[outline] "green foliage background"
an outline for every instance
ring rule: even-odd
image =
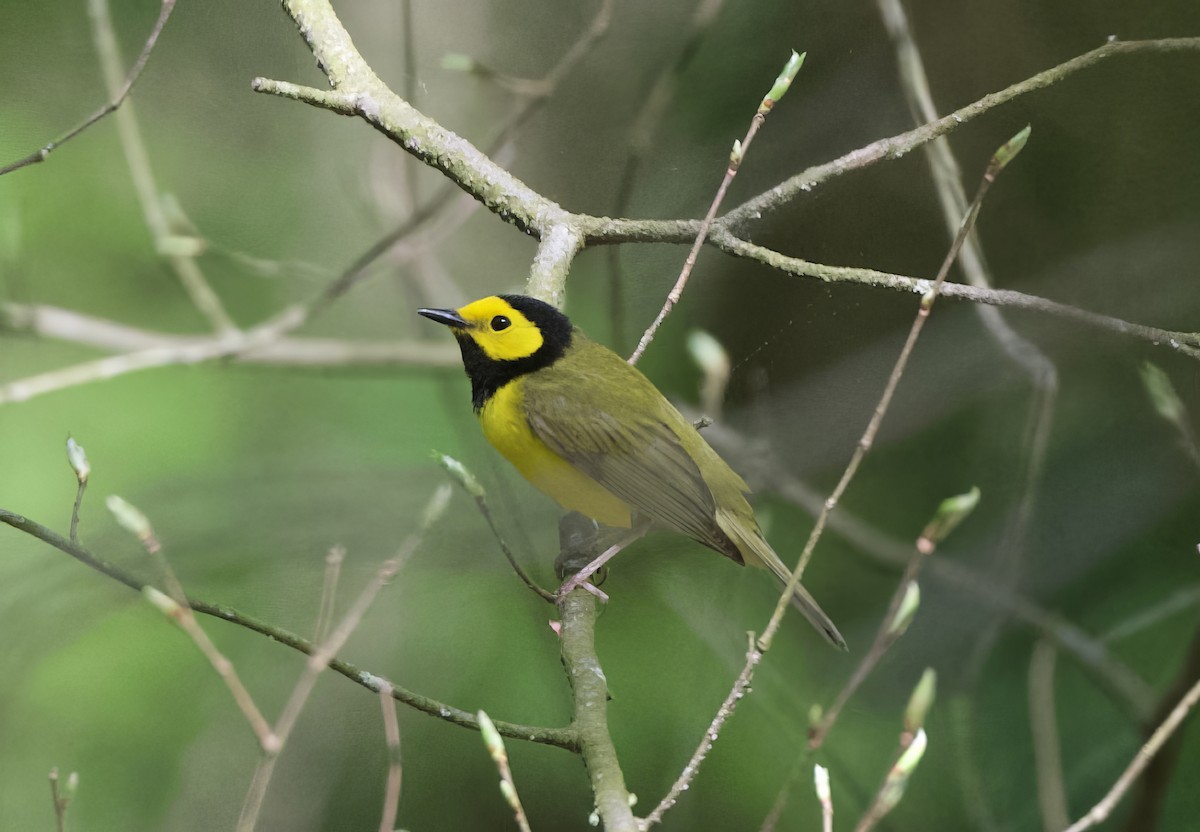
[[[62,450],[68,431],[87,447],[95,469],[80,532],[85,545],[144,575],[151,566],[102,508],[103,495],[118,492],[150,514],[185,587],[302,633],[311,631],[328,546],[349,549],[342,598],[349,599],[410,528],[440,473],[428,459],[433,447],[463,458],[488,484],[505,533],[538,578],[550,583],[557,512],[484,446],[458,370],[295,371],[214,365],[148,371],[0,407],[0,505],[65,530],[75,487]],[[80,772],[73,829],[231,829],[257,757],[253,740],[223,687],[188,642],[134,595],[32,539],[0,528],[0,829],[51,829],[48,769]],[[181,2],[133,97],[161,188],[174,195],[213,247],[201,265],[239,322],[248,325],[323,285],[311,267],[334,274],[395,223],[376,197],[401,191],[401,153],[361,123],[249,92],[254,75],[320,84],[312,59],[277,3]],[[1144,323],[1194,332],[1200,319],[1200,112],[1196,53],[1118,58],[968,124],[952,137],[970,191],[992,150],[1028,122],[1034,138],[988,199],[979,230],[998,284]],[[1056,363],[1062,385],[1019,591],[1098,635],[1200,582],[1197,471],[1141,390],[1136,367],[1149,357],[1170,373],[1196,424],[1200,398],[1197,363],[1169,351],[1036,314],[1011,312],[1008,319]],[[798,82],[758,138],[730,197],[731,206],[801,169],[910,127],[890,47],[872,4],[729,1],[682,81],[637,184],[631,216],[700,216],[753,107],[793,46],[810,54]],[[916,307],[914,297],[793,279],[706,250],[688,293],[642,365],[667,392],[691,403],[698,382],[682,344],[692,326],[713,331],[735,359],[727,423],[752,435],[791,472],[823,490],[835,481],[868,417]],[[928,577],[919,619],[845,713],[822,757],[831,769],[840,828],[858,814],[889,764],[906,695],[926,665],[941,674],[927,755],[889,829],[964,829],[989,812],[999,829],[1039,830],[1025,692],[1032,633],[1007,625],[971,680],[977,641],[993,620],[984,601]],[[656,536],[621,558],[606,587],[615,600],[599,620],[600,653],[612,688],[611,724],[630,788],[649,807],[676,776],[741,664],[745,631],[763,626],[774,599],[771,582],[678,540]],[[1001,354],[968,304],[940,303],[875,450],[844,507],[892,540],[911,542],[941,498],[980,485],[984,504],[938,555],[992,576],[1002,534],[1020,496],[1028,379]],[[375,606],[345,652],[355,662],[420,692],[509,721],[561,725],[569,718],[569,698],[544,606],[518,585],[468,498],[456,492],[450,515]],[[111,120],[55,153],[47,163],[0,179],[0,300],[57,305],[164,332],[202,333],[206,325],[153,251]],[[897,576],[833,534],[824,539],[807,580],[856,652],[836,656],[794,620],[666,829],[757,829],[803,741],[809,705],[830,701],[869,642]],[[399,4],[361,0],[336,4],[362,52],[384,79],[449,128],[485,146],[513,100],[490,83],[441,69],[442,54],[462,51],[512,76],[540,77],[588,24],[594,4],[414,2],[417,77],[405,77]],[[518,135],[511,170],[573,211],[612,212],[633,116],[654,77],[681,49],[692,2],[618,2],[610,33]],[[1124,39],[1198,34],[1200,12],[1191,0],[1138,5],[1009,1],[913,4],[913,22],[939,105],[947,111],[1119,36]],[[916,153],[826,185],[755,228],[754,240],[810,260],[932,277],[947,243],[923,156]],[[262,829],[364,829],[377,825],[386,763],[377,698],[337,676],[323,679],[284,756],[267,800]],[[0,163],[39,147],[104,99],[82,2],[9,2],[0,7]],[[493,767],[475,734],[401,708],[405,778],[399,823],[412,830],[510,828]],[[1102,794],[1142,740],[1138,728],[1065,657],[1060,655],[1057,698],[1070,807],[1078,815]],[[620,315],[609,306],[608,252],[586,251],[573,268],[567,309],[592,335],[627,348],[657,308],[685,256],[681,247],[626,246]],[[420,295],[405,268],[384,268],[305,332],[344,338],[445,338],[412,310],[461,300]],[[534,242],[481,211],[435,253],[468,297],[521,287]],[[592,806],[582,765],[563,751],[510,743],[514,772],[535,830],[581,828]],[[269,715],[277,713],[303,663],[296,654],[251,634],[206,621]],[[1193,606],[1111,646],[1161,694],[1178,671],[1200,617]],[[97,351],[0,330],[0,383],[96,357]],[[1186,830],[1200,811],[1200,756],[1192,727],[1159,828]],[[777,549],[794,556],[812,520],[769,493],[757,502]],[[962,703],[971,703],[986,809],[960,792]],[[140,0],[113,9],[126,56],[135,55],[159,4]],[[814,829],[818,812],[804,775],[784,828]],[[223,250],[286,262],[277,277],[254,273]],[[407,166],[423,198],[442,187],[438,174]]]

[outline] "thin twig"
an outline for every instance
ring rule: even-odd
[[[1060,739],[1055,710],[1056,706],[1054,684],[1057,650],[1051,642],[1040,640],[1034,645],[1028,676],[1028,696],[1030,712],[1030,728],[1034,751],[1038,803],[1045,832],[1058,832],[1068,825],[1070,820],[1062,769]]]
[[[181,584],[169,562],[148,518],[138,509],[115,494],[107,498],[107,506],[122,527],[136,536],[145,550],[154,560],[161,571],[166,594],[149,584],[141,587],[144,597],[161,612],[176,623],[190,638],[224,683],[257,738],[261,748],[267,750],[275,746],[276,741],[272,731],[250,693],[241,680],[232,662],[222,654],[198,623]]]
[[[337,587],[340,575],[341,567],[346,555],[346,549],[340,545],[334,545],[328,552],[325,558],[325,568],[321,595],[318,608],[318,614],[314,628],[313,639],[314,643],[322,643],[327,637],[329,627],[333,617],[336,601]]]
[[[1108,817],[1132,784],[1177,730],[1200,699],[1200,681],[1196,681],[1150,738],[1139,750],[1133,759],[1108,792],[1087,814],[1067,828],[1065,832],[1082,832],[1103,821]]]
[[[68,776],[65,793],[59,789],[59,772],[56,766],[49,771],[48,777],[50,785],[55,816],[56,832],[64,832],[66,825],[66,818],[69,807],[77,787],[78,777],[77,773],[73,772]]]
[[[382,815],[378,832],[394,832],[402,784],[402,763],[400,741],[400,730],[391,686],[386,684],[380,688],[379,694],[385,729],[385,739],[388,750],[389,762]]]
[[[489,506],[485,489],[471,471],[460,461],[446,454],[435,452],[433,456],[441,466],[474,500],[478,509],[488,524],[510,566],[525,585],[538,596],[551,603],[557,603],[558,595],[542,587],[531,578],[520,564],[506,541],[501,534]]]
[[[1008,357],[1029,377],[1033,390],[1023,434],[1019,499],[996,546],[995,580],[1015,588],[1022,577],[1029,532],[1048,446],[1058,390],[1057,368],[1038,347],[1011,327],[998,309],[978,304],[974,309],[990,335]],[[878,9],[895,48],[902,86],[916,124],[937,122],[938,116],[922,60],[901,0],[877,0]],[[948,230],[952,238],[968,204],[959,167],[945,135],[923,146]],[[960,268],[971,285],[989,289],[993,284],[976,229],[966,237],[959,259]],[[977,636],[968,676],[973,680],[1001,634],[1006,617],[994,614]]]
[[[279,755],[286,743],[319,678],[359,625],[381,590],[386,586],[422,542],[427,531],[440,517],[449,501],[450,486],[444,485],[435,489],[422,514],[422,519],[416,531],[407,536],[393,556],[381,564],[374,577],[360,593],[335,628],[310,656],[274,726],[272,746],[264,748],[264,755],[244,801],[237,828],[239,832],[253,832]]]
[[[902,634],[904,630],[896,627],[897,614],[927,557],[927,553],[917,551],[912,557],[894,592],[871,645],[828,709],[823,714],[821,719],[810,728],[807,746],[809,751],[815,751],[822,746],[848,701],[875,668],[886,653]]]
[[[1022,594],[997,584],[971,567],[952,559],[932,559],[925,568],[925,573],[942,584],[990,607],[1002,610],[1034,633],[1050,640],[1092,678],[1134,722],[1143,722],[1154,711],[1154,690],[1127,665],[1110,653],[1104,642],[1107,637],[1097,638],[1070,621],[1040,606]],[[785,501],[815,517],[822,509],[825,497],[773,462],[757,457],[749,439],[725,425],[715,424],[706,430],[708,441],[727,459],[743,459],[742,468],[761,479],[765,488],[776,493]],[[865,521],[843,508],[829,518],[829,529],[839,535],[872,561],[900,571],[906,567],[911,557],[911,547],[876,530]],[[1195,592],[1194,598],[1200,601],[1200,592]]]
[[[104,105],[71,130],[38,150],[21,159],[0,168],[0,176],[30,165],[45,161],[49,154],[119,108],[140,76],[157,41],[175,5],[175,0],[162,0],[159,15],[137,59],[108,103]]]
[[[472,713],[411,691],[342,659],[334,659],[329,662],[330,669],[376,694],[384,684],[391,685],[395,699],[417,710],[449,723],[478,731],[478,723]],[[42,525],[23,516],[0,508],[0,522],[39,539],[96,571],[136,591],[144,591],[145,583],[130,574]],[[318,649],[313,643],[281,627],[265,622],[229,606],[189,597],[188,605],[197,612],[217,618],[261,635],[306,655],[311,655]],[[496,721],[497,728],[503,736],[576,751],[578,747],[577,734],[573,728],[551,728]]]
[[[872,445],[919,336],[930,313],[932,307],[945,282],[947,274],[967,236],[973,227],[985,196],[998,173],[1024,144],[1028,136],[1027,128],[994,155],[985,172],[971,206],[960,224],[959,231],[944,259],[935,279],[923,296],[918,312],[872,416],[841,478],[823,505],[790,580],[762,637],[763,648],[768,648],[790,602],[791,594],[799,583],[832,511],[836,506]]]
[[[1163,810],[1184,746],[1184,735],[1178,732],[1161,750],[1146,769],[1137,795],[1127,817],[1125,832],[1139,832],[1143,829],[1158,829]],[[1200,626],[1193,632],[1187,652],[1174,678],[1164,691],[1152,723],[1144,727],[1144,735],[1149,735],[1152,727],[1157,725],[1169,715],[1173,706],[1186,692],[1190,685],[1200,678]]]
[[[513,812],[519,829],[523,832],[531,832],[528,820],[514,782],[506,750],[502,739],[486,713],[482,710],[477,713],[483,738],[500,776],[500,790]]]
[[[745,135],[740,142],[735,141],[724,175],[697,233],[677,280],[656,317],[644,333],[627,362],[635,366],[656,334],[659,327],[673,308],[678,303],[729,187],[736,176],[755,136],[776,103],[786,92],[802,65],[804,56],[793,51],[791,57],[776,80],[774,86],[762,100],[753,117]]]
[[[69,435],[66,444],[68,462],[76,476],[77,482],[77,490],[71,513],[69,536],[72,543],[79,543],[77,534],[81,505],[90,474],[90,465],[84,448]]]
[[[724,724],[733,714],[738,702],[744,697],[749,688],[753,674],[763,655],[756,643],[755,634],[751,631],[748,635],[749,644],[743,668],[710,724],[701,741],[668,792],[653,810],[641,821],[641,829],[646,830],[661,821],[665,812],[674,806],[682,793],[688,789],[718,737]]]
[[[852,151],[833,161],[807,169],[742,204],[725,215],[723,221],[731,230],[758,219],[793,199],[842,174],[867,167],[880,161],[899,159],[918,147],[943,135],[948,134],[990,110],[1029,93],[1057,84],[1072,74],[1092,67],[1110,58],[1143,53],[1163,54],[1180,51],[1200,51],[1200,37],[1132,41],[1110,41],[1099,47],[980,99],[933,122],[895,136],[877,141]]]
[[[140,130],[132,102],[128,102],[116,114],[118,132],[138,198],[156,249],[170,264],[195,307],[208,320],[214,331],[219,334],[237,330],[236,325],[203,274],[193,255],[173,252],[169,244],[172,232],[162,204],[162,196],[155,182],[148,154]],[[89,10],[93,25],[93,34],[103,76],[110,95],[115,99],[124,97],[119,48],[113,28],[107,0],[89,0]]]
[[[913,770],[923,754],[927,740],[923,729],[919,729],[915,734],[902,733],[896,756],[896,761],[885,777],[867,810],[856,825],[855,832],[868,832],[878,824],[897,804],[902,796],[908,780]]]
[[[691,63],[724,4],[725,0],[700,0],[692,13],[687,34],[675,62],[664,65],[647,93],[641,97],[639,110],[632,120],[628,142],[629,150],[619,182],[612,212],[613,216],[623,216],[627,213],[642,166],[652,146],[661,121],[678,88],[680,80]],[[624,305],[621,297],[623,276],[621,266],[621,253],[619,247],[610,247],[608,256],[610,293],[609,310],[613,330],[612,348],[621,353],[624,334]]]
[[[973,225],[983,199],[998,173],[1022,147],[1028,133],[1027,129],[1002,147],[993,157],[986,170],[971,209],[963,219],[960,232],[943,261],[936,279],[923,297],[908,336],[873,415],[840,481],[824,504],[803,553],[762,634],[747,655],[746,661],[713,724],[724,723],[728,715],[721,712],[728,708],[731,713],[740,696],[749,685],[755,668],[770,647],[813,549],[825,527],[828,517],[870,447],[906,365],[912,349],[965,236]],[[705,747],[715,737],[709,733],[683,771],[689,781],[695,774],[695,769],[706,754]],[[647,817],[660,818],[662,812]]]

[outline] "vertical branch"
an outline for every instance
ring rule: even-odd
[[[661,120],[675,94],[680,79],[691,63],[710,28],[724,4],[725,0],[700,0],[693,13],[685,42],[674,64],[665,66],[646,95],[642,97],[641,104],[630,129],[629,150],[619,182],[612,215],[620,217],[627,214],[639,173],[651,148]],[[612,348],[621,353],[624,334],[624,312],[621,294],[622,274],[619,246],[609,246],[608,251],[610,295],[609,299],[613,333]]]
[[[168,260],[195,307],[208,319],[214,330],[221,334],[236,334],[237,327],[208,283],[195,260],[196,251],[179,251],[175,245],[169,222],[163,209],[161,196],[154,179],[149,159],[138,125],[132,102],[128,102],[117,112],[116,117],[119,133],[135,188],[144,213],[145,220],[159,254]],[[89,10],[92,18],[95,42],[104,78],[110,94],[115,100],[129,91],[123,85],[120,54],[109,12],[107,0],[89,0]]]
[[[1054,681],[1057,652],[1051,641],[1039,640],[1034,647],[1028,675],[1028,691],[1030,714],[1030,727],[1034,750],[1038,801],[1044,832],[1059,832],[1070,824],[1070,819],[1063,777],[1058,726],[1055,711]]]
[[[382,816],[378,832],[394,832],[402,783],[402,764],[400,746],[400,732],[392,686],[385,682],[380,686],[379,694],[385,729],[385,739],[389,754],[389,762]]]
[[[561,658],[573,691],[574,701],[573,728],[577,733],[580,750],[590,777],[597,809],[607,832],[636,832],[639,828],[630,806],[630,797],[607,724],[607,682],[597,657],[595,643],[596,599],[584,590],[577,588],[560,601],[561,623],[560,636]]]
[[[776,103],[787,91],[803,63],[805,55],[794,51],[769,92],[762,100],[743,139],[734,143],[723,178],[706,214],[676,282],[655,319],[646,330],[629,360],[630,365],[635,365],[651,342],[663,321],[680,299],[722,202],[731,183],[736,175],[753,139]]]

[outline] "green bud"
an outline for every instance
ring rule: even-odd
[[[480,710],[476,715],[482,737],[491,756],[497,763],[506,762],[507,758],[506,750],[502,738],[491,719],[484,711]]]
[[[927,743],[926,732],[920,728],[912,741],[889,772],[879,796],[879,804],[884,815],[890,811],[899,803],[903,796],[910,778],[920,761],[925,751]]]
[[[90,465],[84,447],[76,442],[72,437],[68,436],[66,444],[68,460],[80,484],[86,484],[90,473]]]
[[[950,534],[978,505],[981,495],[979,487],[972,487],[969,492],[944,499],[939,506],[933,518],[924,529],[918,544],[918,549],[923,553],[928,554]]]
[[[761,102],[758,112],[764,114],[770,111],[774,104],[780,100],[787,92],[801,67],[807,53],[798,53],[793,50],[789,59],[768,93]]]
[[[1184,419],[1185,409],[1167,373],[1153,363],[1147,361],[1142,364],[1140,371],[1141,379],[1153,406],[1158,415],[1170,422],[1178,424]]]
[[[909,733],[914,733],[923,728],[926,716],[936,697],[936,671],[932,668],[926,668],[911,695],[904,714],[904,730]]]
[[[433,457],[450,476],[474,498],[479,499],[486,496],[485,490],[476,478],[463,463],[448,455],[435,451]]]
[[[1019,154],[1026,144],[1031,134],[1031,125],[1028,125],[998,149],[994,155],[993,162],[997,171],[1001,170]]]
[[[106,500],[106,506],[122,528],[136,536],[143,544],[149,547],[154,539],[153,529],[148,519],[142,512],[122,498],[116,495],[109,495]]]
[[[920,605],[920,595],[919,586],[915,580],[909,582],[905,588],[903,597],[895,615],[889,625],[887,634],[897,638],[905,633],[912,621]]]

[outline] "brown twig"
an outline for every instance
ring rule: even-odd
[[[224,683],[258,740],[260,747],[266,750],[275,747],[276,738],[250,693],[241,680],[232,662],[221,653],[197,621],[183,588],[169,562],[148,518],[138,509],[116,495],[110,495],[105,502],[120,525],[135,536],[160,569],[167,593],[162,592],[150,584],[140,587],[144,597],[186,633]]]
[[[923,297],[908,336],[873,415],[847,467],[834,491],[825,501],[799,561],[781,595],[764,631],[746,657],[746,661],[718,715],[721,724],[726,720],[741,697],[737,695],[749,686],[755,669],[770,647],[811,554],[825,527],[828,518],[870,447],[905,368],[913,347],[965,236],[973,226],[983,199],[997,175],[1020,151],[1028,137],[1028,127],[998,150],[987,167],[970,210],[963,219],[960,231],[945,258],[936,278]],[[683,770],[690,781],[707,752],[706,747],[716,738],[710,730]],[[729,713],[722,715],[727,707]]]
[[[643,334],[628,362],[633,366],[637,363],[654,337],[659,327],[680,299],[730,184],[736,176],[753,139],[776,103],[787,91],[803,63],[804,56],[793,51],[791,57],[776,80],[774,85],[759,105],[742,140],[734,143],[723,178],[703,220],[677,280],[656,317]]]
[[[755,634],[751,632],[747,634],[749,643],[743,668],[710,724],[703,738],[668,792],[651,812],[641,822],[641,829],[646,830],[661,821],[664,814],[676,804],[681,794],[688,789],[718,737],[725,723],[733,714],[738,702],[744,697],[749,688],[755,668],[761,661],[763,654],[756,644]]]
[[[1088,811],[1084,816],[1067,828],[1065,832],[1082,832],[1107,819],[1113,810],[1134,782],[1178,729],[1200,699],[1200,681],[1196,681],[1177,703],[1166,718],[1139,750],[1130,763],[1103,798]]]
[[[1139,832],[1144,829],[1158,829],[1164,803],[1183,748],[1183,736],[1177,733],[1154,758],[1146,769],[1139,791],[1125,826],[1126,832]],[[1168,717],[1174,704],[1186,694],[1189,686],[1200,679],[1200,627],[1193,634],[1186,656],[1174,679],[1166,689],[1151,723],[1146,728],[1146,734],[1150,733],[1151,727],[1159,724]]]
[[[947,274],[967,236],[973,227],[984,198],[997,175],[1024,145],[1030,132],[1028,127],[1005,145],[994,155],[985,172],[971,206],[961,222],[959,231],[944,259],[935,279],[924,294],[908,335],[873,414],[841,478],[823,505],[784,594],[779,600],[771,622],[763,633],[764,647],[768,647],[790,602],[791,594],[800,580],[831,513],[836,506],[872,445],[919,336],[929,315],[933,305],[945,282]]]
[[[253,832],[279,755],[286,743],[319,678],[359,625],[375,599],[419,546],[428,530],[440,518],[449,500],[450,492],[448,484],[436,489],[425,507],[418,529],[406,537],[395,554],[381,565],[373,578],[360,593],[332,632],[311,654],[273,728],[274,741],[269,748],[264,746],[264,753],[245,799],[237,827],[240,832]]]
[[[378,832],[394,832],[402,784],[402,763],[400,741],[400,730],[394,701],[390,685],[385,685],[380,688],[379,694],[385,729],[385,739],[389,756],[389,762],[382,815]]]
[[[325,559],[325,568],[317,618],[314,626],[313,637],[314,644],[324,642],[328,635],[327,631],[333,618],[336,601],[337,589],[342,565],[346,555],[346,549],[340,545],[334,545],[327,553]]]
[[[25,157],[0,168],[0,176],[24,167],[45,161],[49,154],[119,108],[140,76],[159,37],[175,5],[175,0],[162,0],[159,15],[138,57],[110,101],[89,116],[82,122],[60,137]]]

